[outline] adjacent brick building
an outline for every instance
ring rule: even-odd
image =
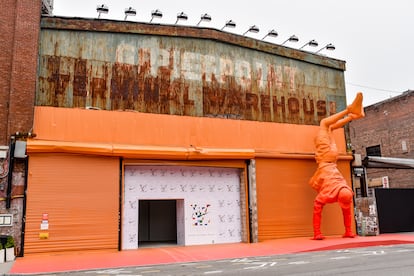
[[[349,125],[349,130],[352,147],[357,154],[361,154],[362,158],[369,156],[375,156],[414,159],[414,90],[409,90],[400,95],[372,105],[365,108],[366,117],[359,120],[352,121]],[[414,188],[414,169],[407,169],[367,168],[367,175],[368,182],[373,179],[377,179],[387,176],[389,181],[389,188]]]
[[[16,132],[28,132],[32,128],[33,122],[33,111],[35,95],[36,74],[38,55],[38,40],[40,29],[40,23],[42,0],[27,1],[23,0],[3,0],[2,5],[3,12],[0,15],[0,31],[1,35],[0,54],[0,145],[7,145],[10,140],[10,136]]]

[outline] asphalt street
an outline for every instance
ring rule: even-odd
[[[405,275],[414,275],[414,244],[400,244],[398,245],[378,246],[338,250],[334,250],[291,254],[267,256],[199,262],[179,263],[164,265],[160,265],[128,267],[59,273],[54,273],[53,275],[64,275],[68,276],[75,275],[101,276],[103,275],[152,276],[205,275],[287,275],[300,276],[333,275],[362,275],[366,276]],[[50,275],[52,274],[31,274],[34,275]]]

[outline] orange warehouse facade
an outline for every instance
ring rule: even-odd
[[[162,241],[185,245],[225,242],[246,242],[300,236],[312,236],[311,215],[315,192],[306,184],[317,167],[313,159],[313,138],[317,126],[298,125],[152,114],[132,112],[74,109],[47,107],[36,107],[34,130],[38,136],[34,139],[28,140],[29,170],[27,197],[27,214],[25,244],[25,254],[56,251],[96,249],[136,249],[152,241]],[[339,208],[329,205],[324,214],[324,232],[328,235],[341,234],[343,226]],[[217,201],[201,192],[191,191],[192,188],[219,189],[220,185],[219,175],[229,175],[223,188],[233,187],[235,192]],[[349,170],[350,155],[346,155],[343,130],[338,130],[335,135],[342,154],[337,164],[345,176]],[[145,216],[130,208],[127,204],[136,204],[141,209],[149,211],[159,208],[176,209],[169,216],[147,214],[146,221],[135,220],[131,215]],[[203,226],[193,224],[195,213],[200,210],[194,206],[197,202],[212,210],[205,217],[210,223]],[[146,176],[134,187],[143,191],[159,186],[159,192],[154,194],[130,193],[135,175]],[[153,222],[161,218],[172,221],[169,225],[161,226],[166,231],[158,231]],[[234,205],[229,214],[220,210],[220,205]],[[191,175],[200,175],[199,182],[190,182]],[[172,188],[183,189],[182,193],[164,192]],[[176,181],[187,186],[165,186]],[[148,237],[143,226],[151,231],[155,237]],[[153,175],[161,176],[171,176],[166,181]],[[217,192],[212,196],[220,197],[225,191]],[[139,236],[131,243],[126,242],[133,238]],[[233,224],[228,222],[232,219],[238,220]]]
[[[37,77],[32,135],[27,140],[27,191],[25,195],[24,254],[85,250],[134,250],[159,243],[182,245],[253,242],[282,238],[312,236],[312,209],[315,192],[307,183],[316,169],[313,139],[318,130],[320,120],[346,107],[344,78],[345,62],[320,55],[214,29],[175,25],[150,24],[133,22],[74,18],[44,17],[41,21]],[[333,204],[324,209],[322,229],[326,235],[340,235],[343,231],[341,209]],[[351,186],[350,163],[352,155],[347,153],[344,128],[334,132],[339,154],[338,167]]]

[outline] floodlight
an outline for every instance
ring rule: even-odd
[[[299,48],[300,49],[301,49],[308,45],[312,47],[316,47],[318,46],[318,42],[315,40],[313,39],[311,40]]]
[[[202,21],[205,21],[210,22],[212,18],[211,17],[209,14],[206,13],[202,15],[201,16],[200,20],[197,24],[198,27],[199,25]]]
[[[336,49],[334,45],[331,43],[330,43],[326,45],[314,53],[318,53],[325,49],[327,50],[331,50],[331,51]]]
[[[287,42],[289,41],[290,42],[298,42],[299,40],[299,38],[295,35],[293,35],[291,36],[282,43],[281,45],[283,45]]]
[[[125,16],[124,20],[126,20],[128,16],[135,16],[136,14],[136,10],[131,7],[130,7],[126,9],[125,10]]]
[[[231,28],[235,28],[236,27],[236,23],[234,21],[230,20],[226,22],[224,26],[223,26],[221,30],[222,30],[227,27]]]
[[[151,23],[154,18],[162,18],[163,14],[162,13],[159,9],[157,9],[151,12],[151,20],[148,22]]]
[[[245,35],[249,32],[257,33],[261,30],[255,25],[254,25],[250,27],[249,28],[245,33],[244,31],[243,35]]]
[[[108,5],[107,7],[105,4],[103,4],[98,6],[97,6],[96,10],[98,13],[98,17],[99,19],[102,13],[103,13],[107,14],[109,11]]]
[[[277,37],[278,35],[278,33],[273,29],[269,31],[262,39],[263,41],[266,37],[270,36],[271,37]]]
[[[177,18],[175,24],[177,24],[179,20],[188,20],[188,16],[183,12],[181,12],[177,14]]]

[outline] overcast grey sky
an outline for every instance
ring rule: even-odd
[[[195,25],[199,22],[201,14],[208,13],[212,18],[211,22],[202,22],[200,26],[221,29],[228,20],[236,21],[236,28],[227,28],[225,31],[242,35],[250,26],[255,25],[261,29],[258,34],[250,33],[245,35],[260,40],[270,30],[275,29],[279,34],[277,38],[269,37],[265,40],[279,45],[293,34],[299,37],[299,43],[288,43],[284,45],[297,49],[314,38],[320,45],[316,48],[307,46],[302,50],[315,51],[329,43],[335,44],[335,51],[322,51],[321,53],[330,57],[346,61],[345,81],[348,102],[352,101],[357,91],[364,92],[364,107],[400,94],[409,89],[414,89],[414,25],[413,21],[414,1],[408,0],[379,1],[375,0],[350,0],[344,1],[322,0],[249,0],[227,1],[211,0],[207,1],[185,0],[153,0],[149,1],[125,0],[54,0],[54,15],[92,18],[97,17],[96,6],[103,4],[109,6],[109,13],[100,15],[105,19],[124,20],[124,10],[130,6],[137,10],[136,17],[128,17],[129,21],[148,22],[151,18],[151,11],[158,9],[162,11],[163,17],[159,19],[153,19],[154,23],[174,24],[178,13],[183,12],[188,15],[188,21],[178,21],[182,25]]]

